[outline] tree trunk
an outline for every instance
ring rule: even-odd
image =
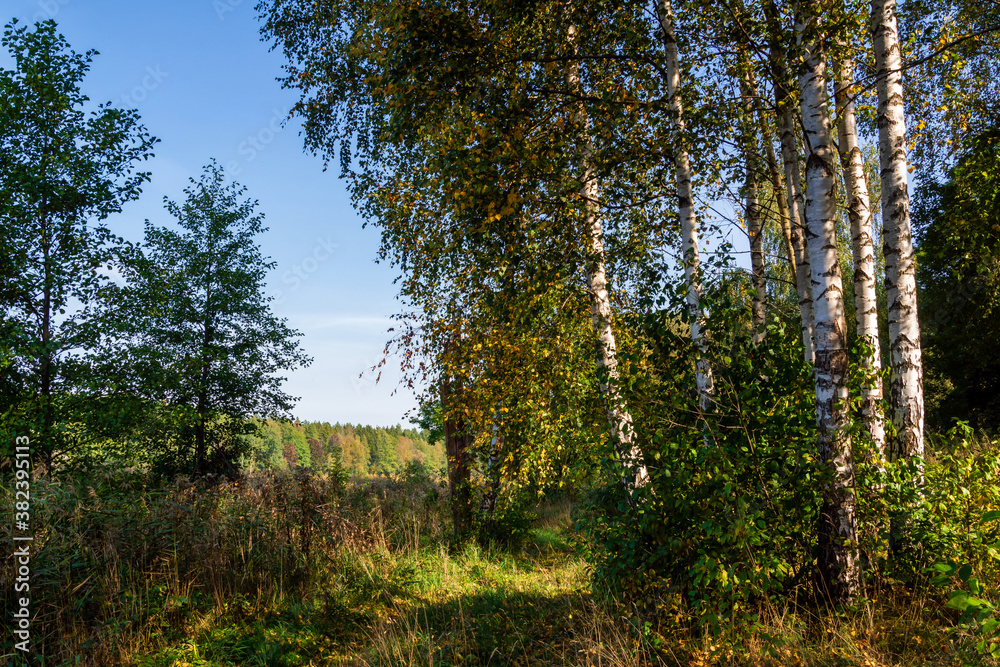
[[[884,458],[885,434],[881,406],[882,396],[881,363],[878,323],[874,249],[871,212],[867,179],[857,133],[854,101],[849,89],[853,86],[853,61],[841,60],[835,84],[840,155],[848,198],[848,211],[851,229],[854,271],[854,288],[857,334],[868,346],[869,352],[862,360],[862,366],[875,377],[870,385],[866,383],[862,390],[862,418],[864,427],[876,450],[880,460]]]
[[[770,68],[779,124],[779,137],[785,176],[785,187],[789,216],[791,223],[791,238],[795,253],[795,284],[798,297],[804,353],[806,363],[813,363],[815,358],[815,347],[813,337],[814,318],[811,285],[811,273],[805,233],[806,225],[800,182],[801,178],[795,132],[794,102],[790,94],[787,70],[787,53],[782,41],[783,36],[777,8],[773,0],[769,0],[765,5],[770,43],[769,52]]]
[[[895,434],[887,444],[889,461],[914,456],[923,457],[924,403],[923,399],[920,330],[918,321],[914,255],[912,242],[907,181],[906,132],[903,99],[900,50],[894,0],[872,0],[871,20],[877,75],[879,144],[881,176],[885,281],[887,294],[891,371],[890,376],[890,408]]]
[[[194,474],[199,475],[205,470],[206,448],[206,418],[202,401],[204,397],[199,395],[199,402],[197,410],[197,419],[195,427],[195,461]]]
[[[42,403],[42,451],[45,458],[46,471],[50,481],[52,477],[53,456],[55,451],[54,432],[54,414],[52,402],[52,324],[51,320],[52,310],[52,286],[51,251],[52,240],[49,227],[47,214],[43,211],[40,219],[43,253],[43,295],[41,331],[42,347],[39,372],[40,392]]]
[[[759,200],[758,175],[759,159],[753,119],[755,111],[752,96],[752,87],[749,80],[749,74],[744,72],[741,76],[741,90],[744,102],[745,124],[744,148],[745,152],[745,219],[749,239],[752,275],[753,294],[752,299],[752,331],[754,345],[759,345],[765,338],[765,312],[766,290],[765,264],[763,249],[763,219]]]
[[[499,428],[494,420],[490,452],[488,457],[484,476],[485,488],[481,499],[479,511],[483,521],[492,521],[495,511],[500,483],[499,473],[500,453],[502,446],[502,439],[499,435]]]
[[[600,390],[619,456],[629,473],[624,483],[629,490],[644,486],[649,480],[641,449],[636,445],[632,418],[620,389],[620,377],[618,372],[616,339],[611,325],[612,311],[607,286],[597,175],[592,161],[593,151],[589,116],[582,101],[576,101],[574,105],[573,122],[575,126],[581,185],[580,194],[584,215],[584,230],[587,235],[587,257],[585,270],[591,307],[592,321],[597,340]],[[578,51],[578,28],[571,23],[568,27],[568,40],[572,56],[567,63],[566,79],[570,92],[579,100],[582,95],[582,86],[579,74],[579,64],[575,57]]]
[[[760,344],[765,339],[765,317],[766,285],[765,266],[763,248],[763,220],[760,207],[756,172],[756,167],[748,156],[746,171],[746,195],[745,212],[750,245],[753,289],[752,306],[752,317],[753,341],[755,345]]]
[[[195,427],[195,474],[201,474],[205,469],[207,449],[206,440],[206,435],[209,406],[208,384],[210,375],[211,355],[211,347],[213,340],[213,330],[211,322],[211,314],[205,320],[203,336],[200,381],[196,409],[197,419]]]
[[[658,15],[663,35],[669,104],[676,140],[675,180],[682,237],[682,251],[684,260],[685,276],[688,285],[687,298],[691,337],[700,352],[696,361],[696,380],[700,407],[703,412],[709,409],[714,390],[714,382],[711,368],[705,356],[705,343],[703,330],[705,319],[701,304],[702,287],[700,269],[698,220],[695,213],[690,160],[684,141],[685,129],[682,102],[679,95],[680,75],[676,37],[674,29],[671,0],[658,0]]]
[[[807,20],[797,26],[798,37],[805,53],[799,80],[804,141],[807,147],[805,205],[815,321],[815,376],[817,403],[818,449],[822,464],[831,469],[832,476],[824,488],[818,538],[818,564],[824,593],[834,603],[849,600],[859,591],[859,569],[854,494],[854,472],[850,440],[846,432],[848,388],[848,355],[846,347],[846,324],[835,226],[836,210],[836,172],[828,103],[825,58],[817,28],[818,10],[814,1],[805,7]]]
[[[452,399],[462,386],[459,382],[455,388],[446,377],[441,384],[441,397],[445,445],[448,469],[449,489],[451,497],[453,518],[453,527],[455,539],[461,539],[466,535],[472,524],[472,512],[468,442],[464,421],[450,414]]]
[[[772,129],[765,112],[755,77],[750,70],[747,79],[757,116],[759,134],[764,139],[765,153],[774,199],[777,205],[779,222],[788,260],[790,265],[793,285],[797,284],[797,264],[795,248],[792,239],[792,223],[788,208],[787,198],[783,195],[785,191],[777,165],[777,161],[772,141]]]

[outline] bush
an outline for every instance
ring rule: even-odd
[[[763,596],[812,578],[814,538],[821,500],[821,476],[815,453],[815,402],[811,369],[802,361],[798,326],[793,321],[771,320],[764,343],[754,348],[741,322],[742,305],[719,301],[714,309],[710,355],[715,376],[715,399],[710,416],[698,413],[691,342],[676,321],[663,314],[644,322],[649,348],[628,358],[629,365],[643,367],[628,396],[652,481],[629,498],[622,483],[610,483],[593,494],[581,526],[593,537],[595,578],[599,588],[617,598],[642,601],[640,609],[650,616],[680,604],[700,622],[718,631],[723,620],[746,612]],[[608,479],[621,480],[623,473],[613,454],[607,458]]]

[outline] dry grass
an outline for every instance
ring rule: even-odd
[[[314,475],[255,475],[241,480],[194,484],[183,478],[169,488],[150,489],[142,475],[114,473],[76,484],[36,484],[34,514],[37,537],[32,585],[34,649],[50,665],[147,665],[152,666],[281,665],[572,665],[618,667],[646,665],[855,665],[860,666],[992,664],[969,651],[970,643],[954,627],[955,618],[933,591],[887,594],[840,613],[820,613],[786,600],[759,608],[753,625],[724,626],[720,636],[707,636],[693,627],[683,608],[671,608],[647,622],[627,606],[597,602],[591,592],[586,562],[570,545],[572,501],[563,499],[540,506],[532,540],[517,550],[484,550],[471,543],[455,550],[447,543],[446,508],[439,483],[429,479],[355,481],[342,487],[336,480]],[[5,615],[14,609],[10,585],[1,594]],[[2,579],[10,582],[11,558],[0,563]]]

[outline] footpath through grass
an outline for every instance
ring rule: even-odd
[[[421,546],[418,538],[410,549],[343,554],[343,561],[327,582],[316,582],[317,589],[309,602],[278,604],[257,617],[234,622],[213,613],[192,617],[186,627],[191,636],[172,641],[152,656],[140,658],[138,664],[150,667],[341,665],[552,665],[623,664],[630,658],[642,662],[640,643],[612,625],[591,598],[585,563],[570,545],[568,507],[564,504],[532,531],[527,544],[516,550],[485,550],[471,543],[452,554],[444,544]],[[593,640],[600,636],[601,625],[606,625],[607,641]]]
[[[820,615],[809,609],[765,608],[756,633],[740,629],[740,636],[709,637],[697,631],[678,613],[674,627],[641,626],[624,615],[616,617],[592,598],[585,560],[569,545],[573,535],[566,505],[539,508],[550,514],[522,548],[486,550],[469,543],[453,554],[445,546],[413,544],[413,548],[352,554],[342,562],[340,573],[317,587],[324,592],[309,603],[285,603],[255,619],[221,624],[210,615],[188,626],[189,636],[138,662],[150,667],[357,665],[362,666],[498,666],[781,665],[855,667],[994,664],[963,648],[947,620],[908,595],[886,605],[867,603],[838,614]]]

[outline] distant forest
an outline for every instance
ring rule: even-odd
[[[428,431],[399,426],[381,427],[322,422],[298,422],[267,420],[259,423],[259,434],[249,436],[251,447],[248,453],[248,467],[269,467],[278,469],[305,468],[316,470],[339,470],[358,475],[390,474],[399,473],[412,466],[418,466],[429,472],[442,472],[447,464],[443,444],[432,440]]]

